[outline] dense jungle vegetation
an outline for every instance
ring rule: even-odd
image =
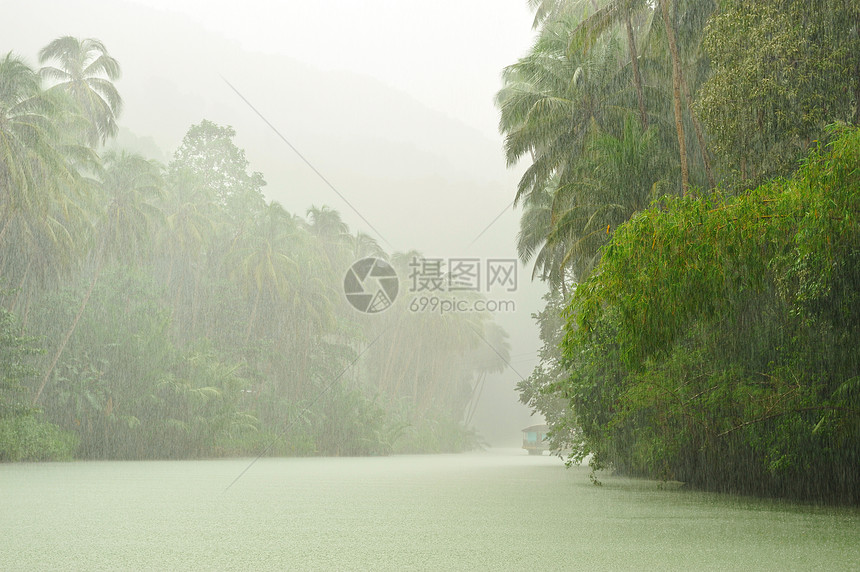
[[[860,132],[860,6],[850,1],[627,0],[593,1],[533,0],[537,39],[529,54],[504,70],[504,85],[497,97],[509,163],[528,162],[515,198],[522,207],[519,255],[549,287],[546,309],[536,316],[543,341],[540,366],[519,385],[522,401],[547,417],[555,450],[570,451],[572,462],[588,457],[592,466],[650,478],[679,480],[705,489],[854,503],[860,501]]]
[[[361,314],[344,300],[343,277],[352,262],[370,256],[387,259],[403,278],[419,252],[387,253],[369,234],[351,231],[334,209],[313,206],[301,217],[264,198],[264,175],[250,171],[245,152],[234,144],[234,129],[205,120],[191,126],[166,166],[114,145],[123,100],[114,84],[121,67],[99,40],[60,37],[38,52],[38,68],[11,52],[0,61],[0,460],[179,458],[230,455],[365,455],[410,452],[459,451],[475,447],[479,439],[465,424],[473,391],[488,373],[502,369],[507,353],[506,335],[487,313],[415,313],[401,303],[376,316]]]

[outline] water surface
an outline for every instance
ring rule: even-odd
[[[830,508],[685,491],[651,482],[604,477],[601,488],[591,485],[588,468],[565,469],[557,457],[531,457],[519,451],[492,451],[465,455],[348,458],[260,459],[228,491],[224,489],[249,465],[250,459],[147,462],[85,462],[0,465],[0,570],[392,570],[415,569],[462,570],[658,569],[663,570],[860,570],[860,510]]]

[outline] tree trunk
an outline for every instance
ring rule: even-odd
[[[380,378],[376,382],[389,390],[394,397],[399,397],[400,383],[391,381],[392,372],[394,369],[394,365],[397,354],[398,346],[396,341],[400,339],[400,322],[395,323],[395,335],[393,335],[387,357],[380,372]]]
[[[258,288],[251,314],[248,324],[245,337],[245,345],[247,346],[250,339],[251,334],[254,323],[255,322],[262,290]]]
[[[679,146],[682,187],[682,192],[685,197],[689,187],[689,174],[687,160],[687,153],[681,103],[681,67],[673,24],[670,17],[670,10],[673,0],[661,0],[661,9],[669,47],[672,64],[673,88],[673,103],[676,128]]]
[[[31,305],[32,299],[32,292],[28,292],[25,298],[25,303],[23,312],[21,314],[21,334],[24,335],[27,327]]]
[[[99,247],[96,259],[96,263],[91,281],[81,303],[77,313],[70,327],[63,338],[53,359],[49,367],[42,378],[40,385],[33,400],[33,407],[37,403],[51,375],[64,351],[69,340],[73,334],[80,319],[87,306],[89,300],[99,277],[103,262],[103,256],[105,245],[104,237]]]
[[[419,391],[421,368],[421,362],[420,355],[417,351],[415,354],[415,366],[412,378],[412,386],[411,390],[412,398],[413,410],[417,412],[419,408]]]
[[[471,421],[476,411],[483,389],[486,376],[486,372],[482,372],[478,375],[478,379],[470,397],[467,407],[467,412],[465,422],[465,426],[468,427],[471,423]]]
[[[5,206],[2,219],[3,223],[2,229],[0,229],[0,242],[2,242],[7,230],[9,223],[11,219],[11,209],[12,211],[11,202],[11,197],[10,200]]]
[[[32,263],[32,259],[29,259],[24,274],[16,289],[15,296],[11,297],[9,305],[6,309],[10,312],[17,312],[20,305],[19,303],[22,295],[25,289],[26,282]]]
[[[701,152],[705,169],[709,184],[709,189],[713,189],[716,185],[713,175],[709,156],[701,125],[694,112],[690,95],[686,79],[682,76],[682,87],[683,93],[694,128]]]
[[[634,85],[636,90],[640,115],[643,131],[648,129],[648,123],[640,72],[634,33],[633,31],[631,19],[629,11],[626,12],[625,23],[628,41],[628,44],[633,72]]]

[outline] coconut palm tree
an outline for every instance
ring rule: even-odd
[[[347,224],[343,221],[339,212],[327,206],[318,207],[312,206],[307,210],[308,222],[308,229],[311,235],[317,238],[317,242],[326,260],[326,266],[339,277],[345,272],[347,267],[350,262],[352,237]]]
[[[577,279],[581,281],[588,276],[598,263],[601,247],[609,241],[612,231],[638,211],[644,210],[666,187],[667,164],[657,145],[656,130],[652,127],[643,132],[640,123],[628,115],[621,137],[606,133],[595,133],[589,141],[588,152],[582,156],[575,176],[567,183],[560,186],[554,196],[551,211],[552,225],[545,242],[550,245],[563,244],[564,255],[560,263],[562,268],[571,268]]]
[[[309,229],[314,234],[332,241],[342,241],[349,233],[349,229],[346,223],[343,222],[339,212],[327,206],[323,205],[322,207],[311,206],[307,211],[309,222]]]
[[[599,8],[596,0],[577,1],[575,0],[528,0],[528,6],[535,15],[532,26],[533,29],[537,29],[548,22],[558,18],[564,14],[571,12],[575,10],[582,13],[582,6],[588,3],[595,13]]]
[[[148,242],[151,230],[161,217],[161,212],[156,205],[162,193],[161,169],[158,164],[135,154],[109,152],[103,158],[103,168],[99,176],[98,203],[104,207],[98,214],[92,229],[92,237],[95,245],[89,261],[90,282],[69,328],[63,336],[34,396],[33,405],[37,403],[87,306],[107,258],[129,261],[136,260],[151,249],[142,247]]]
[[[598,39],[617,26],[623,24],[627,40],[628,52],[632,70],[632,76],[643,129],[647,129],[648,124],[643,85],[640,69],[637,45],[633,23],[634,17],[643,13],[651,13],[649,3],[645,0],[611,0],[602,7],[598,9],[595,1],[593,5],[595,9],[594,13],[584,18],[573,31],[570,39],[569,50],[573,51],[582,50],[587,52]],[[646,25],[646,30],[650,27]]]
[[[116,121],[122,109],[122,100],[113,83],[120,77],[120,67],[118,62],[110,55],[102,42],[93,38],[81,39],[70,36],[65,36],[56,39],[39,51],[39,64],[54,63],[43,67],[39,73],[45,79],[56,83],[49,89],[65,92],[77,104],[82,114],[88,119],[90,124],[85,134],[88,143],[94,146],[116,135],[118,128]]]
[[[542,30],[531,52],[518,62],[503,71],[504,86],[497,95],[496,102],[501,114],[500,129],[505,135],[506,158],[510,166],[528,155],[532,161],[520,181],[514,202],[526,201],[532,192],[539,192],[554,177],[558,176],[562,182],[570,164],[583,150],[594,126],[613,121],[617,123],[628,111],[621,101],[624,83],[617,66],[619,48],[616,41],[609,40],[585,53],[568,50],[570,33],[579,22],[578,16],[565,14],[557,19],[548,22]]]
[[[517,251],[520,259],[525,265],[533,260],[532,281],[536,278],[548,283],[552,289],[564,289],[567,274],[562,264],[565,256],[565,249],[563,241],[548,242],[547,238],[553,228],[553,207],[555,192],[558,187],[557,180],[553,179],[543,189],[532,193],[529,201],[525,203],[523,213],[520,219],[520,229],[517,236]]]
[[[231,269],[230,276],[252,299],[250,312],[245,331],[245,343],[248,343],[257,320],[261,302],[272,304],[288,300],[296,283],[299,279],[299,268],[294,256],[298,239],[299,229],[294,218],[277,202],[271,201],[256,221],[256,227],[251,231],[237,237],[228,256],[228,265]]]
[[[89,225],[82,205],[88,194],[87,179],[78,172],[78,165],[92,163],[97,159],[90,149],[70,144],[56,125],[69,110],[63,97],[54,97],[41,91],[39,76],[21,60],[10,53],[0,60],[0,275],[6,284],[17,287],[17,295],[10,299],[9,308],[21,312],[24,324],[33,292],[56,280],[65,273],[80,256],[78,234]]]
[[[21,60],[9,52],[0,62],[0,243],[5,234],[13,213],[18,212],[28,215],[42,215],[52,202],[60,201],[67,195],[70,188],[79,188],[81,179],[66,151],[80,152],[79,149],[66,148],[56,125],[63,110],[61,100],[42,93],[39,76]]]
[[[206,268],[207,254],[214,240],[216,227],[212,217],[208,216],[206,205],[190,202],[174,205],[171,213],[167,215],[161,240],[167,267],[166,284],[174,294],[172,307],[175,316],[184,315],[185,319],[176,319],[177,326],[188,325],[184,333],[187,337],[196,327],[197,302],[201,281]]]
[[[357,231],[351,237],[351,252],[353,260],[358,260],[367,257],[374,257],[383,259],[387,259],[388,255],[375,238],[369,234],[361,231]]]

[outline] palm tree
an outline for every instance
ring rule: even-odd
[[[327,262],[327,266],[330,270],[339,275],[346,271],[346,267],[351,262],[347,259],[351,253],[351,246],[352,238],[347,224],[342,220],[339,212],[327,206],[318,207],[312,206],[307,210],[308,220],[308,231],[318,239],[318,243]]]
[[[32,403],[37,403],[47,383],[77,326],[87,306],[107,256],[128,261],[136,259],[144,251],[140,247],[148,238],[155,221],[161,217],[161,212],[155,205],[162,192],[161,170],[159,164],[134,154],[110,152],[103,157],[103,168],[100,178],[100,203],[104,206],[93,226],[93,236],[97,245],[91,252],[90,269],[90,281],[71,325],[62,338],[51,362],[45,372]]]
[[[79,255],[77,235],[88,224],[81,204],[87,195],[87,180],[78,173],[77,165],[94,162],[95,156],[91,150],[67,143],[56,124],[69,110],[62,97],[54,97],[41,91],[39,76],[18,58],[9,53],[0,62],[0,274],[6,283],[18,289],[9,306],[22,314],[22,326],[26,321],[32,294],[67,271]]]
[[[45,66],[40,71],[41,77],[57,83],[50,89],[66,92],[79,107],[83,115],[88,118],[90,125],[86,132],[86,139],[92,146],[116,135],[118,128],[116,121],[122,107],[122,100],[113,83],[120,77],[120,66],[99,40],[90,38],[82,40],[71,36],[64,36],[53,41],[39,52],[39,63],[43,64],[54,61],[56,65]]]
[[[324,205],[321,207],[311,206],[307,211],[309,222],[309,228],[313,234],[327,239],[333,241],[342,241],[349,233],[349,229],[346,223],[343,222],[339,213],[330,207]]]
[[[686,195],[689,188],[689,170],[687,158],[686,139],[683,121],[681,98],[681,87],[682,77],[681,60],[677,45],[674,22],[674,0],[660,0],[660,8],[665,28],[672,66],[673,89],[673,109],[679,148],[682,189],[682,193]]]
[[[362,231],[357,231],[351,237],[351,252],[353,260],[358,260],[367,257],[374,257],[383,259],[387,259],[388,255],[382,247],[374,237]]]
[[[564,291],[567,276],[581,281],[597,263],[599,246],[605,243],[611,230],[637,210],[647,205],[641,203],[641,188],[630,189],[633,173],[616,175],[621,167],[612,147],[606,145],[613,137],[635,147],[637,139],[645,138],[650,147],[654,135],[645,136],[647,121],[640,105],[639,130],[632,131],[628,119],[635,112],[625,104],[625,72],[619,65],[619,49],[614,37],[605,33],[601,39],[587,36],[607,31],[614,20],[630,18],[630,11],[640,5],[621,2],[602,8],[583,22],[574,13],[561,11],[556,19],[547,22],[532,52],[505,72],[506,85],[498,96],[509,163],[529,154],[533,161],[520,182],[516,198],[525,206],[518,243],[520,257],[525,262],[535,257],[534,273]],[[597,167],[610,165],[613,161],[619,164],[615,169],[605,169],[606,181],[599,180]],[[651,192],[651,183],[660,178],[650,173],[646,189]],[[597,155],[601,152],[608,153],[601,164]],[[628,197],[619,196],[622,189],[633,194]],[[610,179],[621,183],[613,186]]]
[[[261,302],[264,298],[271,303],[287,300],[299,278],[299,268],[294,258],[299,230],[294,219],[279,203],[272,201],[258,218],[256,228],[251,232],[239,236],[234,242],[228,261],[232,269],[230,276],[253,299],[245,333],[245,344],[249,342],[258,314]]]
[[[569,12],[579,8],[584,2],[577,2],[573,0],[528,0],[528,5],[535,15],[532,26],[534,30],[550,21],[554,20]],[[596,0],[588,0],[595,13],[599,9]]]
[[[540,191],[533,192],[529,201],[525,203],[523,213],[520,220],[520,229],[517,236],[517,251],[520,259],[525,265],[533,260],[532,280],[537,278],[548,283],[552,289],[565,289],[566,273],[562,262],[565,257],[564,241],[554,241],[550,243],[547,239],[553,227],[553,206],[555,191],[559,187],[555,178]]]
[[[569,50],[573,51],[580,50],[588,51],[598,38],[623,22],[628,44],[628,53],[631,64],[633,80],[643,129],[647,129],[648,122],[636,40],[633,25],[633,19],[636,14],[649,11],[649,4],[644,0],[611,0],[599,9],[594,1],[595,12],[581,21],[571,35]]]
[[[175,316],[190,313],[190,320],[176,319],[175,324],[189,324],[190,329],[183,332],[187,336],[196,329],[197,301],[203,274],[206,269],[207,256],[216,237],[218,214],[215,203],[204,193],[185,193],[181,188],[183,181],[179,182],[173,181],[174,185],[170,200],[163,206],[166,216],[159,238],[159,246],[166,269],[165,283],[174,294],[172,307]]]
[[[501,112],[500,129],[505,135],[505,148],[508,165],[514,164],[527,155],[533,160],[520,180],[515,201],[527,200],[531,192],[539,192],[556,175],[562,182],[570,164],[583,150],[594,126],[622,117],[627,111],[618,100],[623,90],[623,81],[618,72],[618,45],[610,39],[586,53],[569,50],[570,31],[575,28],[579,20],[576,16],[566,15],[546,23],[529,55],[503,71],[504,86],[497,95],[496,102]]]
[[[564,244],[564,256],[561,261],[562,268],[572,268],[575,276],[580,280],[588,276],[598,263],[600,248],[607,243],[613,230],[637,212],[645,209],[651,201],[660,196],[668,169],[657,147],[656,131],[653,127],[643,132],[639,122],[627,116],[621,137],[606,133],[597,133],[590,139],[588,152],[582,156],[577,173],[570,183],[560,186],[555,194],[551,210],[552,226],[546,240],[549,245]]]
[[[80,151],[76,149],[64,149],[61,135],[55,127],[62,109],[60,100],[46,96],[41,90],[39,76],[24,63],[10,52],[0,62],[0,190],[0,243],[4,237],[13,213],[20,212],[27,215],[42,214],[53,201],[61,201],[70,188],[79,188],[81,179],[65,151]]]

